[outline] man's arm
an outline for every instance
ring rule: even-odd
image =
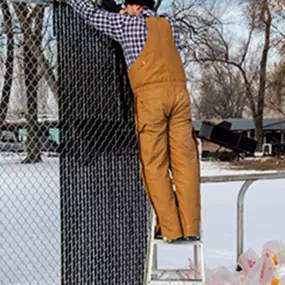
[[[173,17],[169,17],[170,24],[172,25],[173,29],[173,35],[176,45],[177,48],[179,52],[182,50],[181,40],[180,35],[179,26],[177,22]]]
[[[176,43],[177,48],[179,52],[182,50],[181,40],[180,36],[179,27],[178,23],[173,19],[174,31],[173,35]]]
[[[115,40],[122,43],[124,26],[126,20],[128,16],[117,13],[111,13],[99,8],[89,0],[69,0],[65,2],[67,2],[74,10],[80,14],[82,18],[86,20],[89,24],[93,25],[97,30],[101,31]]]

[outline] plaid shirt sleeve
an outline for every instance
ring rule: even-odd
[[[177,48],[179,52],[182,50],[181,40],[180,38],[179,27],[176,21],[174,19],[173,21],[174,32],[173,34],[176,44]]]
[[[69,0],[68,3],[73,9],[81,15],[81,17],[94,26],[97,30],[101,31],[115,40],[122,43],[123,38],[123,34],[125,22],[127,18],[127,15],[122,15],[118,13],[111,13],[99,8],[89,0]]]

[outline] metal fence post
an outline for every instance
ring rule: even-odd
[[[243,253],[244,245],[244,198],[246,193],[249,188],[256,180],[246,180],[239,191],[237,203],[237,265],[238,263],[238,259],[241,254]],[[240,268],[238,264],[237,267],[238,272]]]

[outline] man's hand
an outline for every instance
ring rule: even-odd
[[[127,10],[126,9],[122,9],[121,11],[120,9],[120,14],[127,14]]]

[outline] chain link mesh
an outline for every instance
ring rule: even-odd
[[[0,279],[1,285],[102,284],[138,285],[143,283],[147,238],[148,205],[140,177],[133,113],[133,96],[130,89],[121,49],[117,44],[88,25],[66,5],[10,2],[1,0],[0,70],[1,74],[0,131]]]

